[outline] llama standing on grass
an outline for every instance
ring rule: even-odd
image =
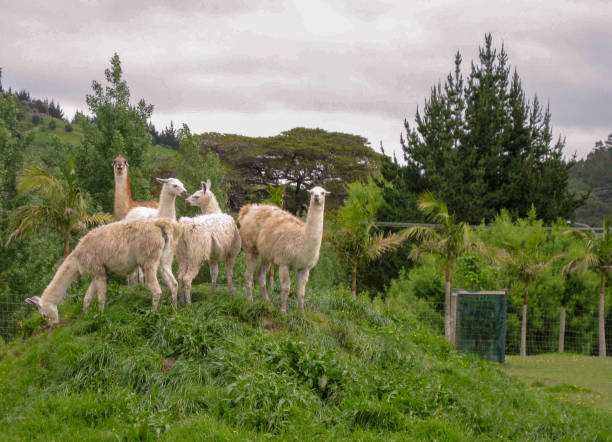
[[[204,260],[208,260],[211,274],[211,293],[214,293],[218,274],[218,261],[225,261],[227,279],[230,292],[234,296],[233,277],[233,268],[236,257],[241,249],[241,240],[239,231],[233,218],[229,215],[222,213],[215,195],[210,191],[211,183],[208,179],[206,183],[202,182],[202,188],[186,199],[187,205],[200,207],[203,214],[193,218],[183,217],[179,220],[184,229],[184,235],[177,247],[177,259],[179,263],[179,279],[182,288],[180,297],[181,301],[191,305],[190,287],[192,281],[197,274]]]
[[[153,218],[168,218],[176,221],[176,216],[175,201],[178,194],[184,196],[188,193],[182,182],[175,178],[170,178],[166,179],[156,178],[157,181],[163,184],[161,189],[159,206],[157,209],[148,207],[135,207],[130,210],[125,217],[126,220]],[[172,261],[175,255],[171,255],[163,258],[159,270],[165,281],[175,281],[172,285],[168,286],[174,298],[178,289],[178,285],[172,273]],[[128,283],[135,281],[138,274],[138,269],[133,274],[128,276]]]
[[[325,195],[330,193],[320,187],[315,187],[309,191],[311,195],[306,223],[289,213],[275,206],[269,205],[247,205],[241,208],[239,215],[240,232],[243,247],[247,258],[245,275],[248,299],[252,301],[253,274],[257,261],[257,257],[261,255],[261,263],[258,273],[258,279],[264,299],[270,302],[266,287],[266,273],[271,264],[278,265],[282,296],[281,312],[286,315],[286,303],[290,288],[289,269],[298,270],[298,300],[301,311],[304,312],[304,303],[305,289],[310,271],[318,261],[323,229]]]
[[[176,244],[181,235],[181,226],[174,221],[165,219],[150,220],[121,221],[99,227],[87,233],[60,266],[52,280],[41,296],[27,297],[26,302],[35,304],[43,317],[49,318],[52,324],[59,322],[57,304],[63,300],[67,289],[79,274],[91,274],[94,278],[87,291],[83,303],[85,311],[97,294],[100,311],[104,310],[107,279],[109,273],[124,275],[140,266],[144,269],[145,285],[152,293],[152,309],[157,310],[161,294],[161,290],[156,276],[159,265],[164,256],[173,255]],[[175,306],[177,302],[175,292],[172,301]],[[171,282],[164,279],[168,286]]]
[[[132,200],[131,188],[128,170],[129,165],[126,159],[121,156],[119,156],[114,159],[112,163],[114,174],[115,185],[114,194],[114,204],[113,217],[115,221],[122,220],[132,208],[140,206],[156,209],[158,205],[157,201],[138,202]]]

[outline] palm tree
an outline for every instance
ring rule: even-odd
[[[484,250],[484,246],[474,243],[471,239],[470,228],[467,223],[458,221],[454,214],[450,214],[445,203],[436,199],[432,192],[424,192],[417,201],[417,206],[427,219],[437,225],[429,226],[416,226],[408,228],[403,232],[404,236],[422,243],[412,251],[408,257],[416,262],[422,254],[431,254],[440,256],[444,261],[445,283],[445,335],[448,342],[451,338],[453,325],[450,311],[451,293],[451,282],[452,268],[459,256],[476,248]]]
[[[70,254],[70,243],[71,235],[77,231],[85,231],[87,226],[97,225],[112,222],[112,215],[104,213],[87,214],[87,205],[77,184],[73,160],[68,161],[68,170],[64,174],[63,180],[59,180],[37,165],[29,164],[24,167],[17,177],[16,181],[18,194],[25,194],[39,192],[42,203],[20,206],[16,211],[15,222],[16,228],[11,234],[6,242],[6,246],[19,237],[45,228],[53,230],[60,234],[64,241],[63,258]]]
[[[328,239],[341,259],[345,260],[349,265],[352,275],[351,289],[353,298],[357,296],[357,271],[360,266],[381,256],[385,253],[395,249],[401,245],[406,238],[400,234],[392,233],[385,235],[383,231],[375,233],[375,221],[379,203],[380,190],[372,180],[366,184],[352,183],[347,186],[349,196],[342,207],[338,211]]]
[[[540,229],[527,236],[526,240],[516,243],[504,242],[506,248],[510,253],[505,257],[507,273],[523,286],[523,300],[521,330],[520,356],[526,356],[527,309],[529,289],[530,285],[536,282],[541,272],[551,266],[553,262],[566,255],[562,254],[557,254],[549,257],[545,255],[542,247],[543,239],[543,233]]]
[[[600,276],[599,319],[599,355],[605,357],[606,353],[605,330],[605,313],[604,309],[605,295],[605,283],[607,274],[612,271],[612,248],[611,219],[607,217],[604,221],[603,233],[601,237],[596,237],[592,231],[581,232],[579,231],[572,231],[572,233],[584,241],[585,251],[584,255],[569,262],[563,269],[564,273],[576,271],[583,273],[589,270],[596,271]]]

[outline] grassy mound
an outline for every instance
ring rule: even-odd
[[[32,337],[0,347],[0,431],[3,440],[109,440],[113,439],[216,440],[254,439],[447,440],[486,439],[607,440],[612,426],[612,416],[588,407],[564,402],[532,390],[502,372],[496,365],[457,352],[415,318],[408,302],[396,298],[389,307],[377,300],[352,300],[346,290],[308,292],[306,316],[292,309],[288,317],[261,301],[251,303],[239,296],[233,298],[222,289],[212,297],[207,287],[194,287],[195,305],[175,311],[165,304],[158,313],[150,313],[150,294],[144,289],[111,285],[108,296],[110,304],[102,315],[93,307],[86,315],[80,314],[82,296],[61,305],[62,324],[48,331],[37,313],[24,323],[24,331]]]

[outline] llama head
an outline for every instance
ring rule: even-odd
[[[34,297],[24,299],[26,303],[33,304],[36,306],[43,318],[50,320],[51,324],[55,324],[59,322],[59,316],[57,306],[52,304],[47,303],[43,303],[39,296],[32,296]]]
[[[311,203],[313,202],[318,205],[322,205],[323,204],[325,200],[325,196],[330,193],[321,187],[317,186],[313,188],[309,191],[309,192],[311,196]]]
[[[204,211],[208,207],[214,196],[211,191],[211,182],[209,178],[206,182],[201,181],[202,189],[197,191],[185,200],[188,206],[198,206]]]
[[[127,173],[127,170],[129,165],[127,161],[124,157],[120,156],[118,156],[113,160],[112,164],[115,176],[121,176],[125,173]]]
[[[164,179],[160,178],[156,178],[157,181],[163,184],[164,189],[168,192],[173,195],[179,195],[183,196],[187,195],[187,191],[182,182],[175,178],[170,178]]]

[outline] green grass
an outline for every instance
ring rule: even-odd
[[[211,296],[207,286],[193,287],[194,306],[173,311],[165,294],[159,313],[150,312],[150,293],[141,287],[129,288],[110,283],[106,312],[99,314],[95,306],[83,316],[81,311],[82,292],[60,306],[61,324],[48,331],[36,312],[23,322],[25,339],[0,347],[0,432],[3,440],[153,440],[373,440],[610,440],[611,415],[590,406],[561,401],[550,392],[541,392],[504,373],[498,365],[456,352],[411,313],[411,305],[406,299],[392,299],[389,308],[381,300],[352,299],[347,289],[318,290],[309,287],[306,315],[296,312],[295,296],[290,297],[290,314],[280,315],[278,292],[273,295],[274,306],[230,296],[224,288]]]
[[[571,354],[547,354],[543,355],[522,357],[518,356],[507,356],[504,371],[522,380],[530,389],[538,390],[559,401],[590,405],[612,414],[612,358],[604,358]]]

